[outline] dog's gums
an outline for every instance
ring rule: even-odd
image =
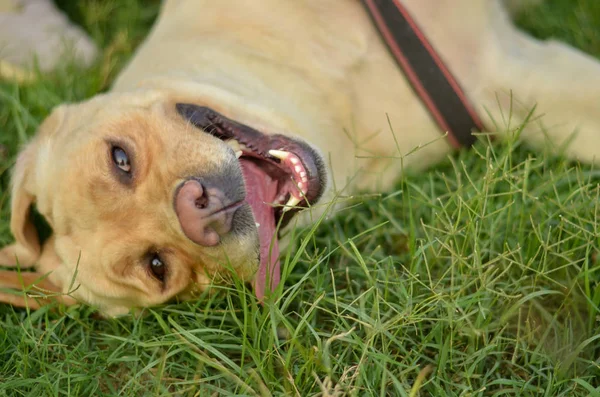
[[[277,235],[277,226],[284,227],[298,210],[315,202],[320,198],[324,187],[325,174],[321,159],[307,144],[281,135],[266,135],[252,128],[229,119],[209,108],[188,104],[177,104],[177,111],[195,126],[222,140],[232,148],[238,158],[244,177],[246,189],[246,200],[251,206],[260,240],[260,264],[255,279],[254,287],[257,298],[262,299],[268,285],[274,290],[279,283],[280,279],[279,250]]]

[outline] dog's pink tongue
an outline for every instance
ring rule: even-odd
[[[275,224],[274,207],[271,205],[275,200],[278,190],[277,182],[275,181],[258,166],[251,161],[242,158],[240,161],[246,184],[247,194],[246,199],[252,208],[255,220],[260,225],[258,228],[260,243],[260,263],[258,271],[255,277],[254,285],[255,293],[258,299],[262,301],[267,287],[267,283],[270,282],[271,290],[274,290],[278,285],[280,281],[280,269],[278,239],[275,233]]]

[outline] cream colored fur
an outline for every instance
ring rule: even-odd
[[[164,109],[180,100],[214,108],[225,115],[267,133],[283,133],[300,137],[317,147],[329,163],[332,177],[325,203],[339,191],[350,192],[357,188],[386,190],[404,167],[422,169],[444,158],[452,150],[389,55],[359,1],[353,0],[166,0],[156,25],[108,94],[102,96],[102,109],[120,109],[133,101]],[[503,137],[524,121],[535,105],[535,116],[542,116],[525,127],[524,138],[531,147],[540,149],[549,144],[558,147],[571,139],[565,155],[586,162],[597,162],[599,152],[600,112],[597,92],[600,85],[600,64],[590,56],[557,42],[536,40],[514,28],[503,2],[495,0],[401,0],[411,13],[454,74],[486,124],[486,129]],[[21,176],[48,166],[45,150],[37,139],[26,151],[17,167],[14,201],[24,200],[49,194],[44,189],[52,190],[52,186],[40,186],[46,179],[33,179]],[[79,278],[82,285],[78,298],[99,305],[109,314],[121,313],[131,306],[156,304],[177,294],[157,298],[152,290],[130,302],[104,296],[88,286],[92,279]],[[69,249],[86,255],[85,246],[64,243],[53,267],[59,276],[50,279],[66,292],[74,275],[73,254],[67,267],[62,252]],[[4,251],[5,259],[21,252],[32,265],[39,254],[28,238],[18,235],[23,228],[18,218],[13,229],[18,244]],[[82,117],[96,117],[74,105],[67,114],[86,130]],[[57,215],[49,209],[45,214],[52,220]],[[53,244],[67,237],[59,234]],[[86,266],[83,274],[93,274]],[[120,118],[132,119],[124,112]],[[63,150],[56,144],[52,150]],[[167,158],[176,163],[183,160]]]
[[[404,159],[405,165],[423,168],[436,162],[450,151],[448,144],[439,138],[440,132],[412,91],[386,50],[359,2],[352,0],[322,1],[312,0],[289,2],[277,0],[252,1],[224,0],[218,2],[173,0],[168,2],[160,19],[146,42],[116,82],[114,91],[153,88],[183,92],[223,106],[231,116],[255,126],[275,131],[284,131],[304,137],[332,158],[336,186],[341,187],[361,169],[369,175],[355,179],[360,186],[372,185],[381,169],[390,170],[380,176],[384,190],[397,175],[399,163],[389,166],[385,160],[358,158],[364,156],[402,156],[420,145],[436,142]],[[557,42],[536,40],[515,28],[499,0],[402,0],[457,78],[485,122],[488,130],[504,135],[512,103],[511,127],[517,127],[535,105],[542,122],[530,124],[526,130],[526,141],[537,148],[545,143],[545,133],[557,147],[573,133],[578,132],[566,155],[591,163],[598,156],[598,149],[591,144],[600,136],[600,118],[595,87],[600,86],[600,64],[590,56]],[[387,120],[388,114],[399,145],[398,151]],[[495,126],[488,116],[488,111],[500,125]]]

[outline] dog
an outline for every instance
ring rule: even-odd
[[[55,298],[66,304],[81,302],[96,306],[104,316],[115,316],[173,300],[191,299],[214,283],[229,283],[233,277],[252,283],[259,301],[279,285],[278,232],[302,210],[302,221],[315,220],[340,192],[388,189],[404,167],[423,169],[446,157],[453,149],[398,67],[360,1],[354,0],[219,0],[165,0],[154,27],[109,92],[82,102],[57,106],[39,127],[37,135],[19,154],[12,177],[11,229],[16,242],[0,250],[0,265],[36,271],[0,271],[0,287],[19,290],[35,284],[43,297],[0,292],[0,301],[33,308]],[[559,42],[535,40],[515,28],[503,0],[400,0],[445,62],[489,132],[502,139],[534,116],[521,133],[525,142],[537,151],[550,144],[573,160],[595,163],[600,151],[600,111],[597,99],[600,85],[600,62]],[[30,217],[33,204],[54,232],[42,245]]]

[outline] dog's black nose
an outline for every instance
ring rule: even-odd
[[[204,246],[213,246],[219,243],[221,237],[232,229],[232,222],[235,211],[243,204],[243,200],[238,200],[234,197],[230,197],[222,190],[218,188],[204,185],[200,180],[191,179],[182,183],[177,189],[175,195],[175,210],[184,234],[195,243]]]

